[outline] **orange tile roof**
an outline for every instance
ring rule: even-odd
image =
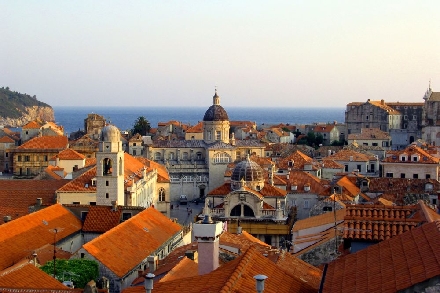
[[[416,284],[429,280],[440,275],[440,234],[439,230],[440,222],[435,221],[413,229],[412,230],[352,254],[347,255],[336,260],[328,265],[327,271],[324,277],[323,292],[359,293],[362,292],[397,292],[401,290],[409,289]]]
[[[83,192],[96,193],[96,184],[94,187],[92,184],[92,179],[96,178],[96,166],[95,166],[69,182],[57,190],[57,192]]]
[[[336,213],[332,212],[327,212],[323,214],[311,217],[296,221],[292,228],[292,232],[294,232],[323,225],[330,224],[335,222],[335,215],[336,217],[336,221],[338,222],[343,221],[346,214],[346,209],[341,209],[336,211]]]
[[[0,143],[15,143],[15,141],[11,138],[7,136],[4,136],[0,138]]]
[[[85,156],[72,149],[68,148],[63,150],[53,157],[58,158],[61,160],[80,160],[85,159]]]
[[[407,206],[362,205],[350,205],[346,207],[347,212],[344,221],[344,230],[343,237],[347,239],[362,239],[374,241],[382,241],[403,233],[409,230],[419,226],[424,223],[440,219],[439,215],[435,216],[436,212],[430,210],[421,200],[417,205]]]
[[[400,112],[392,108],[383,102],[382,104],[382,101],[371,101],[369,100],[368,102],[373,105],[378,107],[384,110],[390,114],[395,115],[401,114]]]
[[[189,277],[197,276],[198,274],[198,264],[194,261],[186,257],[183,257],[164,277],[160,279],[160,282],[164,282],[169,281],[181,279]]]
[[[65,169],[61,168],[51,165],[50,165],[44,170],[47,175],[54,179],[62,179],[68,174],[65,172],[63,172],[64,176],[61,176],[54,172],[56,171],[60,171]]]
[[[42,125],[42,124],[34,120],[35,121],[31,121],[26,124],[27,125],[22,126],[22,129],[39,129]]]
[[[282,169],[286,169],[290,168],[292,170],[304,170],[304,166],[307,164],[311,164],[313,168],[313,170],[320,168],[320,163],[298,150],[295,151],[295,152],[288,156],[279,160],[277,163],[278,168]],[[289,166],[292,164],[293,161],[293,166]]]
[[[283,250],[281,252],[278,256],[276,263],[278,267],[288,268],[288,272],[293,276],[296,276],[305,281],[315,289],[318,290],[319,288],[322,276],[322,270],[313,266],[302,260]]]
[[[254,276],[260,274],[264,274],[268,277],[265,283],[265,288],[264,292],[271,293],[291,293],[300,292],[304,293],[311,292],[316,292],[316,289],[306,281],[297,276],[290,273],[289,268],[285,268],[278,266],[270,260],[262,255],[255,248],[250,247],[244,254],[227,263],[211,273],[172,281],[155,283],[153,291],[158,293],[165,292],[180,292],[195,293],[218,292],[222,293],[231,292],[255,292],[255,281]],[[142,285],[137,287],[130,287],[124,290],[123,293],[136,292],[145,292]]]
[[[56,236],[58,241],[72,234],[80,231],[82,227],[81,221],[68,210],[58,203],[10,222],[0,225],[0,250],[2,253],[0,260],[0,271],[10,266],[31,254],[32,251],[54,241],[54,229],[59,229]]]
[[[43,136],[41,137],[36,137],[26,142],[17,148],[18,149],[22,150],[23,149],[64,149],[68,147],[68,140],[66,136]]]
[[[37,255],[37,262],[39,265],[43,265],[47,263],[49,261],[53,261],[54,245],[52,244],[48,244],[39,248],[34,251]],[[69,252],[61,249],[55,246],[55,250],[56,258],[59,259],[63,259],[67,260],[71,258],[74,254]],[[33,260],[33,256],[31,255],[26,258],[29,260]]]
[[[170,177],[167,169],[165,166],[148,159],[141,157],[137,157],[136,159],[146,166],[148,167],[148,171],[151,171],[152,169],[156,169],[158,173],[158,182],[162,183],[165,182],[170,182]]]
[[[203,124],[204,126],[203,122],[200,122],[194,126],[191,127],[187,129],[186,133],[202,133],[203,131]]]
[[[119,224],[121,219],[122,209],[118,208],[117,210],[113,210],[113,207],[109,206],[90,206],[83,226],[83,231],[86,232],[104,233],[110,230],[115,227]]]
[[[160,212],[151,207],[129,219],[107,232],[87,243],[82,247],[87,251],[115,274],[120,277],[124,276],[139,264],[148,256],[156,251],[157,249],[181,230],[181,226],[173,222]]]
[[[334,129],[335,125],[333,124],[326,124],[324,125],[316,125],[313,131],[319,133],[328,133],[332,131]]]
[[[352,160],[353,161],[358,161],[363,162],[377,159],[372,155],[368,156],[368,155],[351,150],[347,149],[343,149],[332,155],[327,157],[327,159],[329,159],[333,160],[337,162],[342,161],[350,161],[351,158]]]
[[[0,180],[0,223],[4,223],[4,216],[11,216],[12,220],[17,219],[30,213],[29,207],[35,205],[37,198],[41,198],[44,206],[54,204],[55,202],[55,198],[56,190],[70,181],[68,180],[30,180],[12,179],[10,180]]]
[[[323,158],[322,163],[323,168],[336,169],[344,169],[344,166],[338,163],[333,160],[329,159],[324,159]]]
[[[361,133],[357,133],[349,134],[348,137],[349,140],[382,140],[391,139],[391,137],[388,132],[385,132],[377,128],[361,128]]]
[[[260,198],[267,197],[284,197],[287,195],[287,191],[284,190],[266,183],[263,188],[259,191],[256,191],[247,187],[244,187],[245,190],[254,194],[258,197]],[[229,182],[227,182],[222,185],[212,190],[208,193],[208,196],[212,196],[216,195],[217,196],[221,195],[225,196],[231,192],[233,191]]]
[[[35,265],[26,261],[18,264],[1,272],[0,273],[0,288],[17,288],[14,290],[19,290],[18,288],[45,289],[66,289],[68,288],[59,281],[35,266]],[[4,290],[0,290],[2,292]]]
[[[325,189],[324,185],[320,179],[313,175],[306,172],[300,171],[291,171],[289,175],[288,183],[287,188],[289,190],[288,193],[304,193],[304,187],[306,186],[310,187],[309,193],[313,193],[318,194],[322,193]],[[291,190],[292,185],[298,188],[295,190]]]
[[[403,150],[393,151],[388,151],[386,157],[382,161],[383,163],[394,162],[392,163],[413,164],[439,164],[440,159],[431,155],[427,152],[421,148],[415,145],[411,145]],[[400,161],[400,155],[405,154],[408,156],[417,155],[421,157],[416,161],[410,160],[407,157],[406,161]]]

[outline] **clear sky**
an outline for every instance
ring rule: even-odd
[[[190,1],[145,0],[137,1],[88,1],[0,0],[0,86],[8,86],[13,90],[34,95],[40,100],[54,106],[100,106],[210,106],[216,85],[221,99],[221,104],[226,107],[241,106],[318,107],[322,106],[343,107],[350,102],[372,100],[423,102],[422,98],[430,80],[434,91],[440,90],[440,1],[335,0],[321,1],[260,1],[256,0]]]

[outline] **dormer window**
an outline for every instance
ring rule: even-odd
[[[91,181],[91,185],[94,186],[96,186],[96,178],[93,178]]]
[[[293,184],[292,182],[291,189],[292,191],[296,191],[297,189],[297,184],[295,181]]]
[[[425,191],[432,191],[433,189],[433,184],[431,183],[426,183],[425,186]]]
[[[407,156],[405,155],[400,155],[400,161],[404,162],[407,161]]]
[[[288,160],[288,165],[289,167],[293,167],[294,165],[294,160],[290,160],[289,162]]]
[[[304,185],[304,191],[308,192],[309,190],[310,192],[310,184],[308,183]]]
[[[416,162],[419,161],[419,156],[417,155],[413,155],[412,157],[412,161]]]

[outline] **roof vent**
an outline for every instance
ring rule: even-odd
[[[264,290],[264,285],[265,281],[268,277],[264,275],[258,275],[254,276],[254,278],[256,281],[256,289],[258,293],[262,293]]]

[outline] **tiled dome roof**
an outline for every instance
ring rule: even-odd
[[[108,141],[115,142],[120,141],[120,133],[119,129],[115,126],[113,125],[108,125],[104,127],[101,132],[101,141],[105,141],[110,142]]]
[[[245,160],[237,164],[233,171],[231,178],[231,180],[235,181],[239,181],[243,180],[248,182],[253,181],[262,181],[263,179],[263,169],[255,162],[253,160],[252,162],[248,156]]]
[[[211,105],[205,113],[203,120],[204,121],[228,121],[229,119],[227,113],[224,108],[220,105]]]

